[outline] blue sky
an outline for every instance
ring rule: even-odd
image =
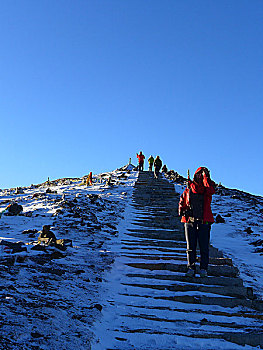
[[[1,163],[0,188],[23,186],[61,177],[82,176],[90,171],[96,173],[113,170],[127,163],[130,157],[136,163],[136,152],[143,151],[147,157],[151,154],[160,156],[169,168],[186,175],[188,167],[192,174],[199,165],[209,166],[214,180],[228,186],[263,195],[262,175],[263,97],[263,28],[262,24],[263,4],[261,0],[246,1],[204,0],[199,1],[159,0],[78,0],[74,1],[64,0],[13,0],[0,2],[0,87]]]

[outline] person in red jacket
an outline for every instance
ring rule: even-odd
[[[206,278],[209,261],[209,247],[211,226],[214,220],[211,208],[212,195],[215,193],[215,183],[210,178],[210,171],[205,167],[200,167],[195,172],[193,181],[188,180],[188,186],[180,197],[179,206],[179,214],[182,218],[180,222],[184,223],[187,246],[187,253],[188,269],[186,275],[194,278],[196,270],[196,254],[197,242],[198,240],[200,251],[200,276]]]
[[[143,171],[144,163],[145,156],[143,154],[141,150],[139,154],[137,154],[137,156],[139,164],[139,172],[140,170]]]

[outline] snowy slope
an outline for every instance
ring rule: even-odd
[[[41,230],[43,225],[52,225],[51,229],[58,239],[71,239],[74,247],[68,247],[65,252],[55,252],[51,250],[44,252],[31,250],[32,244],[26,245],[27,252],[11,254],[1,249],[0,276],[0,292],[2,304],[1,313],[0,349],[71,349],[75,347],[79,349],[88,349],[93,335],[89,328],[101,311],[100,296],[100,286],[103,279],[104,271],[110,268],[115,256],[107,248],[108,243],[118,235],[117,228],[129,199],[137,175],[117,171],[94,176],[94,180],[99,182],[89,187],[82,184],[82,179],[63,179],[54,181],[48,186],[44,184],[22,189],[22,194],[15,194],[15,190],[1,190],[0,195],[0,207],[2,211],[9,203],[14,201],[23,206],[23,212],[17,216],[7,216],[3,214],[0,220],[0,235],[1,239],[14,242],[21,241],[27,244],[36,241],[39,233],[22,233],[26,230]],[[113,186],[107,186],[106,181],[111,176]],[[49,187],[52,193],[45,193]]]
[[[0,191],[0,210],[4,209],[10,202],[14,201],[23,206],[23,212],[17,216],[8,216],[4,213],[0,220],[0,238],[14,242],[22,241],[26,244],[27,252],[12,254],[0,249],[1,262],[0,291],[2,305],[0,317],[1,324],[0,333],[0,349],[71,349],[75,347],[79,349],[90,349],[96,330],[95,324],[101,317],[101,310],[107,297],[103,282],[121,248],[119,235],[127,228],[134,219],[131,207],[131,197],[138,173],[125,169],[94,176],[95,184],[89,187],[83,184],[83,179],[62,179],[40,185],[21,189],[24,193],[16,194],[14,189]],[[223,251],[224,255],[231,258],[240,271],[241,276],[247,286],[251,286],[263,298],[262,256],[263,252],[263,199],[240,191],[221,188],[219,192],[213,196],[213,214],[219,214],[225,219],[225,223],[215,223],[212,228],[211,244]],[[28,233],[23,231],[35,229],[39,231],[45,224],[50,224],[52,230],[58,238],[72,239],[73,247],[68,247],[66,251],[57,253],[51,250],[44,252],[30,250],[40,233]],[[185,189],[182,184],[174,182],[176,192],[181,193]],[[106,181],[111,175],[113,186],[107,186]],[[189,341],[182,339],[182,347]],[[49,187],[52,193],[46,193]],[[194,342],[198,349],[198,340]]]

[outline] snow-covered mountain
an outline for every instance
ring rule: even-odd
[[[184,179],[172,172],[153,183],[153,187],[149,187],[148,179],[141,178],[141,184],[145,187],[141,201],[133,198],[138,174],[131,165],[112,172],[94,175],[92,187],[86,185],[86,178],[60,179],[20,189],[9,189],[0,191],[0,207],[3,212],[0,221],[1,239],[0,252],[1,286],[1,316],[0,349],[108,349],[215,349],[244,349],[243,344],[248,350],[263,344],[262,339],[252,341],[232,339],[224,335],[223,341],[199,338],[181,333],[161,332],[160,326],[162,317],[158,314],[158,322],[148,310],[158,309],[165,318],[169,317],[161,308],[167,309],[172,314],[168,298],[157,306],[148,302],[148,309],[144,311],[145,332],[135,332],[138,314],[134,315],[127,304],[135,305],[138,295],[142,297],[145,289],[139,289],[141,279],[134,274],[131,288],[123,277],[132,275],[130,270],[146,262],[153,264],[158,255],[162,261],[176,261],[178,270],[161,271],[166,275],[180,280],[185,264],[185,255],[168,243],[167,234],[181,233],[183,229],[176,216],[178,199],[184,188]],[[211,244],[220,250],[226,260],[232,259],[234,267],[239,271],[245,287],[254,289],[258,306],[263,295],[262,260],[263,248],[263,198],[220,186],[213,198],[213,211],[219,222],[212,226]],[[164,222],[171,228],[147,224],[146,217],[154,215],[156,198],[150,195],[159,187],[158,182],[170,190],[164,195],[170,206]],[[58,240],[73,243],[64,246],[36,244],[43,225],[49,225]],[[151,285],[150,293],[137,307],[142,306],[158,294],[158,280],[155,287]],[[254,313],[260,313],[256,319],[249,318],[254,328],[262,328],[260,305]],[[12,215],[7,206],[13,203],[21,205],[23,210],[17,215]],[[249,324],[244,321],[242,328],[234,315],[232,320],[238,324],[231,332],[246,330]],[[222,331],[218,324],[208,324],[214,333]],[[20,242],[17,253],[8,242]],[[157,272],[151,267],[149,276],[156,278]],[[183,303],[173,301],[175,310]],[[200,321],[199,331],[208,326]],[[147,239],[141,236],[147,225]],[[172,286],[168,279],[166,283],[167,291]],[[236,305],[232,312],[242,312]],[[220,306],[214,306],[214,310],[221,312]],[[136,266],[127,259],[136,259]],[[149,333],[149,327],[153,327],[152,337]],[[187,281],[181,280],[180,285],[184,285]],[[156,254],[152,246],[158,247]],[[164,201],[163,212],[167,209]],[[184,242],[178,244],[183,249]],[[168,323],[163,321],[164,329]],[[241,305],[245,312],[250,313]]]

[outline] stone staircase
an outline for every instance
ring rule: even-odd
[[[124,233],[119,236],[120,252],[115,261],[108,284],[107,303],[104,308],[101,321],[104,337],[100,337],[99,341],[93,349],[181,349],[232,349],[250,349],[263,347],[263,308],[261,300],[256,299],[251,288],[244,287],[237,268],[233,266],[231,259],[226,258],[214,247],[210,246],[210,256],[209,277],[203,278],[198,277],[192,278],[185,277],[186,267],[186,246],[183,228],[177,213],[179,195],[175,191],[174,186],[164,178],[154,179],[152,173],[146,172],[140,172],[133,194],[132,205],[131,223]]]

